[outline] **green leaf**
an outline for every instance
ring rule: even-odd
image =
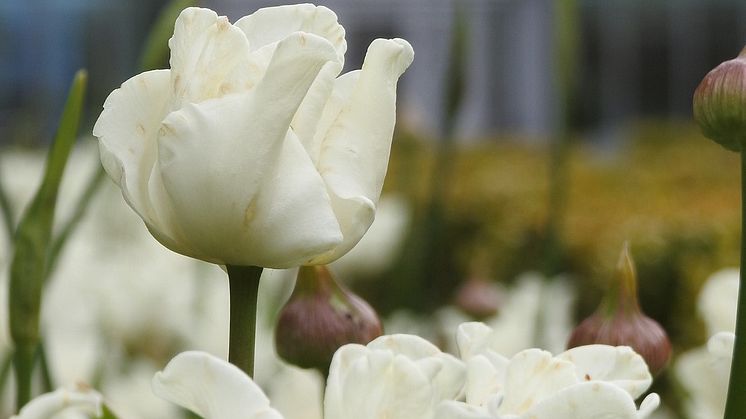
[[[11,336],[15,345],[17,357],[16,363],[18,382],[30,385],[30,376],[33,362],[28,362],[29,354],[33,354],[39,339],[39,313],[55,209],[59,187],[67,161],[76,138],[84,100],[87,74],[84,70],[80,70],[76,74],[66,102],[54,141],[49,150],[45,172],[42,183],[23,216],[16,231],[14,239],[14,253],[10,268],[9,314]],[[18,395],[19,408],[25,403],[30,395],[30,390],[19,388]]]
[[[77,201],[72,215],[66,222],[59,232],[54,238],[50,246],[47,260],[45,278],[49,278],[53,272],[58,258],[67,240],[72,233],[82,220],[90,203],[95,196],[103,182],[106,173],[99,163],[97,170],[93,173],[89,179],[85,189]],[[98,154],[94,157],[99,160]]]
[[[146,39],[140,59],[140,69],[145,71],[164,67],[168,57],[168,41],[173,33],[175,20],[183,9],[196,5],[196,0],[172,0],[161,12],[158,18],[152,27]]]
[[[109,407],[105,404],[102,407],[102,415],[96,418],[97,419],[118,419],[118,418]]]
[[[12,237],[15,229],[14,216],[10,201],[1,182],[0,183],[0,216],[2,216],[3,222],[8,235],[8,237]],[[2,162],[0,158],[0,165]]]

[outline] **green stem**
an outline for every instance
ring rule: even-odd
[[[31,398],[31,381],[36,349],[35,345],[17,345],[13,358],[16,380],[16,408],[19,410],[29,402]]]
[[[257,309],[257,299],[259,282],[263,268],[252,266],[239,266],[227,265],[230,291],[230,326],[229,349],[229,362],[237,366],[249,376],[253,378]]]
[[[734,349],[724,419],[737,419],[746,418],[746,399],[743,395],[743,390],[746,386],[746,281],[744,271],[746,267],[746,248],[743,235],[746,230],[746,152],[741,152],[741,183],[742,217],[740,275],[740,282],[738,294],[738,305]]]
[[[38,359],[38,364],[40,368],[42,379],[43,391],[44,393],[51,392],[55,390],[54,381],[53,381],[46,354],[45,346],[43,342],[37,346],[37,351],[36,355]]]

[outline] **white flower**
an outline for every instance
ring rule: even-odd
[[[345,345],[336,353],[331,365],[324,402],[324,419],[428,419],[433,417],[436,406],[442,401],[459,397],[462,389],[464,375],[463,364],[457,359],[441,352],[431,344],[415,336],[403,335],[392,335],[379,338],[367,345]],[[279,412],[271,407],[268,399],[257,385],[239,369],[223,360],[203,352],[192,352],[179,353],[153,381],[153,388],[157,395],[193,411],[206,419],[219,419],[282,418]]]
[[[366,345],[345,345],[336,352],[331,365],[328,379],[324,406],[326,419],[358,418],[363,419],[431,418],[439,401],[458,398],[462,391],[465,372],[463,364],[453,356],[441,352],[432,344],[417,336],[400,334],[383,336]]]
[[[659,397],[653,393],[644,399],[638,411],[634,400],[645,392],[653,380],[643,359],[628,347],[613,347],[605,345],[591,345],[574,348],[554,357],[548,352],[537,349],[525,349],[509,359],[496,352],[493,347],[500,336],[483,323],[466,323],[459,327],[458,340],[461,356],[467,365],[466,388],[466,403],[454,402],[445,403],[439,408],[438,417],[567,419],[578,418],[623,418],[638,419],[647,417],[659,404]]]
[[[699,296],[698,307],[711,337],[705,346],[688,351],[678,357],[674,366],[675,375],[685,392],[684,410],[690,419],[715,419],[724,417],[726,397],[728,388],[735,337],[735,324],[739,283],[739,269],[725,269],[712,274],[705,283]]]
[[[80,388],[72,390],[62,388],[53,392],[44,394],[35,398],[25,405],[20,411],[17,416],[14,416],[10,419],[48,419],[54,417],[78,418],[95,417],[101,417],[103,410],[103,399],[101,395],[92,389],[86,388]]]
[[[735,330],[737,304],[737,300],[739,281],[739,270],[736,268],[727,268],[714,273],[707,279],[700,293],[698,301],[698,309],[704,320],[707,327],[708,335],[711,336],[719,332]]]
[[[102,163],[111,177],[118,183],[128,204],[140,215],[155,238],[172,251],[214,263],[279,267],[327,263],[344,254],[358,242],[372,222],[386,170],[395,119],[396,81],[413,59],[412,48],[404,39],[376,40],[370,45],[361,70],[339,76],[346,47],[343,29],[330,9],[305,4],[262,9],[232,24],[209,9],[188,8],[179,15],[171,41],[171,69],[146,72],[131,78],[109,96],[93,131],[99,140]]]

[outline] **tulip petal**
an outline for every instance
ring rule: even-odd
[[[499,408],[499,414],[521,414],[546,398],[550,397],[559,391],[579,382],[574,373],[574,365],[569,362],[555,358],[548,352],[537,349],[527,349],[516,354],[511,360],[506,372],[505,391],[503,401]]]
[[[249,41],[251,51],[255,51],[265,46],[278,42],[294,32],[302,32],[311,33],[324,38],[332,44],[339,60],[342,64],[346,50],[345,32],[343,27],[338,23],[336,14],[325,6],[315,6],[311,4],[297,4],[263,8],[238,20],[235,25],[244,32]]]
[[[486,406],[491,399],[502,393],[504,389],[507,367],[509,363],[508,359],[497,354],[493,353],[486,353],[483,355],[477,355],[470,358],[467,362],[467,372],[465,388],[466,402],[471,405],[480,406]]]
[[[341,69],[341,63],[337,62],[328,62],[324,66],[311,86],[293,119],[291,126],[306,150],[315,166],[317,165],[320,157],[321,149],[321,137],[315,135],[322,119],[322,115],[335,85],[336,77]]]
[[[435,397],[440,400],[445,399],[458,399],[462,391],[465,375],[465,364],[451,355],[442,352],[434,345],[426,340],[414,335],[405,334],[383,335],[369,343],[367,347],[373,350],[389,350],[398,355],[402,355],[418,364],[430,379],[436,393]]]
[[[728,331],[733,332],[735,329],[737,304],[737,297],[738,293],[740,272],[738,268],[731,268],[721,270],[713,274],[708,278],[699,294],[698,303],[698,308],[707,327],[708,335],[713,335],[719,332]]]
[[[128,203],[148,225],[158,225],[159,218],[153,209],[149,195],[148,184],[152,169],[156,160],[157,150],[156,138],[161,122],[166,115],[170,93],[169,88],[170,70],[154,70],[137,75],[126,81],[109,95],[104,103],[103,110],[93,129],[93,135],[99,137],[99,146],[102,164],[110,177],[121,187],[123,196]]]
[[[482,354],[488,351],[488,347],[489,339],[493,331],[490,327],[481,322],[467,322],[459,325],[457,329],[457,333],[456,337],[461,359],[466,361],[474,356]]]
[[[602,382],[585,382],[567,388],[540,402],[519,418],[524,419],[638,419],[638,412],[633,400],[628,393],[614,385]],[[647,410],[653,406],[646,406]]]
[[[165,118],[159,141],[159,158],[157,166],[170,207],[171,235],[190,249],[187,255],[220,264],[251,265],[278,268],[289,267],[307,262],[312,256],[332,249],[340,240],[340,234],[321,181],[312,164],[288,127],[306,92],[325,62],[336,59],[333,49],[326,40],[311,34],[295,33],[279,43],[265,77],[249,94],[235,94],[197,104],[189,104]],[[297,199],[290,203],[281,200],[273,201],[279,195],[293,195]],[[271,241],[259,243],[257,237],[273,237]],[[300,209],[298,199],[306,200]]]
[[[59,389],[53,392],[44,394],[32,400],[22,408],[17,416],[14,416],[10,419],[45,419],[56,417],[56,415],[65,411],[75,411],[98,417],[102,416],[102,395],[91,389],[80,389],[73,391],[65,389]]]
[[[688,418],[723,418],[729,379],[730,361],[724,362],[704,347],[699,347],[681,354],[674,365],[674,371],[677,380],[686,394],[691,395],[683,400],[683,405]]]
[[[435,419],[492,419],[492,418],[485,409],[467,404],[462,402],[448,400],[440,403],[436,411]]]
[[[635,399],[644,393],[652,383],[652,377],[643,358],[627,346],[611,346],[610,345],[589,345],[572,348],[556,357],[570,362],[576,366],[576,375],[580,381],[604,381],[613,384],[626,391]]]
[[[328,187],[334,209],[341,226],[344,240],[331,257],[318,263],[328,263],[343,255],[357,243],[372,223],[387,167],[396,116],[396,87],[398,79],[411,63],[414,55],[411,45],[402,39],[387,40],[377,39],[370,45],[357,81],[349,99],[325,134],[321,133],[323,140],[318,168]]]
[[[640,406],[636,419],[644,419],[652,415],[653,412],[657,409],[660,404],[660,399],[659,395],[655,393],[651,393],[644,398]]]
[[[223,360],[203,352],[189,351],[180,354],[173,358],[163,370],[154,376],[152,384],[154,393],[158,396],[185,408],[207,419],[282,419],[281,415],[269,406],[269,401],[262,391],[248,376],[235,366]]]
[[[184,103],[196,103],[228,94],[247,90],[254,86],[263,76],[263,68],[252,63],[249,54],[249,43],[243,31],[231,24],[225,16],[219,17],[214,11],[203,8],[191,7],[182,11],[175,23],[174,33],[169,42],[171,53],[170,63],[171,67],[171,86],[173,94],[171,110],[180,109]]]
[[[424,376],[415,363],[402,355],[397,355],[390,351],[382,350],[372,350],[359,345],[345,345],[336,352],[331,365],[324,404],[325,419],[377,419],[381,418],[396,419],[405,419],[431,417],[433,413],[433,392],[428,378]]]

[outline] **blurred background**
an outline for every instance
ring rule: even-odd
[[[746,43],[746,2],[738,0],[407,0],[317,1],[335,11],[347,32],[346,71],[359,68],[370,40],[379,37],[402,37],[412,43],[417,57],[399,83],[398,120],[384,196],[393,200],[392,220],[380,210],[372,244],[361,245],[360,256],[338,266],[339,275],[386,317],[403,310],[425,316],[455,302],[463,285],[476,278],[510,288],[526,272],[536,272],[548,280],[561,274],[573,284],[572,319],[579,320],[592,313],[609,282],[624,240],[629,240],[639,271],[641,307],[668,330],[676,354],[704,343],[707,334],[695,307],[701,286],[712,272],[739,263],[739,157],[704,139],[691,120],[691,95],[703,76],[720,62],[735,57]],[[0,156],[7,155],[0,183],[14,183],[9,177],[29,176],[7,170],[9,155],[46,148],[52,137],[73,73],[87,67],[90,79],[82,145],[96,145],[89,133],[107,95],[125,80],[140,72],[139,59],[147,33],[166,2],[153,0],[114,2],[90,0],[5,0],[0,3]],[[260,7],[289,3],[276,1],[216,0],[197,2],[235,20]],[[674,412],[682,410],[666,372],[657,383]]]

